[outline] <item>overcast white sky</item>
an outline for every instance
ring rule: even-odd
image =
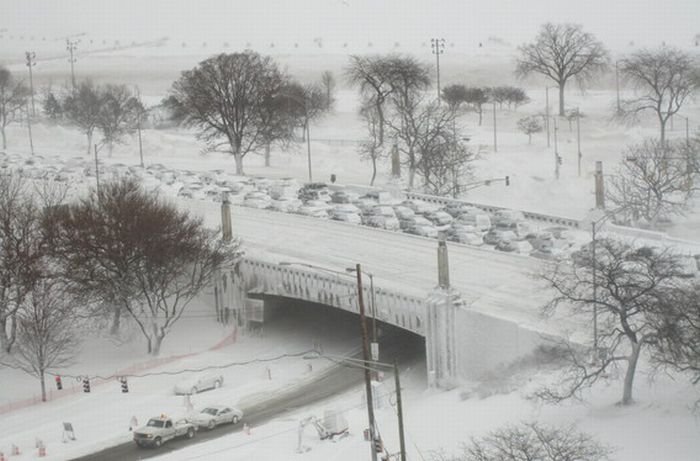
[[[5,35],[55,37],[83,31],[98,39],[118,40],[145,40],[168,36],[174,41],[220,41],[262,43],[298,42],[302,46],[311,46],[313,38],[322,37],[326,46],[347,42],[401,43],[406,48],[418,45],[431,37],[438,36],[461,47],[466,43],[485,42],[489,36],[497,36],[517,45],[535,35],[538,26],[547,21],[581,23],[613,49],[623,50],[631,40],[641,46],[658,46],[662,41],[684,47],[690,46],[694,36],[700,32],[700,0],[362,0],[1,0],[0,28]]]

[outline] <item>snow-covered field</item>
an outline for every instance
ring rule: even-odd
[[[484,382],[472,382],[448,392],[426,390],[425,369],[403,370],[404,402],[409,460],[430,459],[431,452],[442,450],[448,453],[459,451],[460,444],[507,423],[535,420],[554,425],[574,424],[617,449],[612,458],[623,461],[690,460],[700,459],[700,426],[691,409],[699,394],[680,376],[661,376],[651,381],[644,366],[636,383],[637,404],[628,408],[619,407],[620,381],[594,387],[585,402],[546,407],[527,398],[537,385],[552,378],[548,368],[513,369]],[[595,161],[603,161],[606,173],[614,172],[626,145],[657,134],[655,122],[648,118],[633,126],[618,125],[609,118],[615,95],[609,80],[583,95],[572,87],[566,94],[568,107],[579,107],[586,116],[581,122],[583,163],[580,177],[576,167],[576,132],[563,122],[559,131],[559,151],[563,159],[560,179],[555,181],[553,148],[547,148],[545,134],[535,135],[531,146],[515,126],[519,117],[544,111],[545,83],[527,82],[531,102],[515,111],[497,111],[498,152],[493,152],[492,114],[485,112],[483,125],[478,127],[476,114],[466,114],[461,120],[475,147],[483,152],[475,167],[479,179],[510,176],[510,187],[497,183],[468,192],[471,201],[582,219],[594,205],[593,176]],[[129,439],[128,424],[132,415],[141,420],[164,411],[184,410],[183,400],[169,392],[178,377],[158,376],[130,380],[130,394],[121,395],[117,381],[94,386],[90,395],[77,392],[45,404],[37,404],[0,415],[0,451],[8,454],[15,443],[24,453],[9,459],[35,459],[35,437],[47,442],[49,459],[65,459]],[[354,461],[368,458],[369,445],[361,439],[366,423],[361,388],[315,407],[297,410],[262,427],[254,427],[249,435],[242,432],[164,456],[168,460],[321,460]],[[290,329],[266,330],[264,338],[236,333],[236,341],[211,351],[211,347],[232,336],[234,332],[213,322],[209,300],[202,299],[177,326],[164,345],[162,357],[184,356],[153,371],[163,371],[248,360],[309,349],[311,341],[307,331]],[[159,102],[180,71],[192,67],[209,53],[201,48],[195,52],[171,41],[169,47],[124,46],[119,50],[90,52],[80,56],[78,76],[90,76],[98,80],[139,85],[146,101]],[[363,126],[356,120],[357,100],[355,91],[341,86],[335,112],[311,127],[314,180],[327,180],[333,173],[344,184],[368,184],[370,165],[358,158],[353,142],[363,137]],[[195,406],[221,401],[234,404],[257,393],[288,385],[307,375],[307,364],[298,359],[284,359],[270,366],[273,378],[269,380],[265,364],[224,370],[226,384],[221,390],[194,397]],[[161,163],[173,168],[195,170],[232,169],[232,159],[216,154],[200,155],[201,146],[187,130],[145,130],[143,134],[145,164]],[[75,365],[61,372],[68,374],[110,374],[150,361],[136,331],[118,341],[88,335]],[[462,82],[470,84],[512,83],[512,49],[445,54],[443,84]],[[32,126],[35,152],[44,156],[85,157],[86,139],[73,129],[41,123]],[[318,416],[328,407],[344,410],[350,425],[350,436],[335,442],[319,441],[310,427],[303,435],[303,445],[311,449],[298,455],[298,420],[311,414]],[[307,178],[305,150],[301,144],[288,152],[272,151],[272,167],[264,167],[263,158],[253,155],[246,157],[246,173],[254,176]],[[291,53],[278,56],[291,73],[305,80],[315,79],[328,67],[339,73],[348,57],[337,53],[312,54]],[[0,406],[35,396],[38,382],[15,370],[0,367]],[[61,84],[67,75],[62,46],[51,50],[57,59],[40,61],[34,72],[40,84]],[[676,219],[666,232],[680,238],[700,240],[700,203],[695,203],[687,216]],[[398,446],[395,412],[388,401],[378,411],[379,425],[386,444],[395,452]],[[30,156],[25,126],[8,126],[8,153]],[[132,138],[102,161],[132,165],[139,162],[137,143]],[[79,441],[61,444],[61,422],[72,421]],[[340,353],[352,347],[344,338],[329,338],[324,342]],[[682,112],[698,125],[700,106],[693,102]],[[22,61],[15,58],[6,60],[13,71],[25,71]],[[669,136],[682,137],[685,131],[679,118]],[[389,165],[382,163],[378,183],[387,183]],[[391,394],[392,382],[387,380],[380,393]],[[550,91],[550,106],[557,107],[556,95]],[[66,388],[79,387],[79,383],[65,381]],[[12,43],[12,49],[22,50],[22,44]],[[281,231],[271,225],[270,234]]]

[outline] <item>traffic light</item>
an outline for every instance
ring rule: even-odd
[[[128,393],[129,391],[127,379],[126,377],[122,377],[121,379],[120,377],[121,387],[121,392],[124,393]]]
[[[82,381],[83,387],[83,392],[86,393],[90,393],[90,382],[88,377],[84,377]]]
[[[510,185],[509,176],[505,176],[505,185],[508,186]]]
[[[63,389],[61,377],[58,375],[55,376],[55,381],[57,389],[59,391]]]
[[[558,164],[562,165],[560,164],[564,163],[562,161],[562,157],[558,155],[557,156],[557,160]]]

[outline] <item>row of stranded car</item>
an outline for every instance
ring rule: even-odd
[[[574,243],[574,236],[567,227],[552,227],[541,230],[534,230],[520,211],[503,209],[490,214],[479,208],[459,202],[453,202],[441,208],[419,200],[393,201],[381,192],[374,192],[362,195],[343,190],[331,191],[324,183],[309,183],[296,190],[291,185],[272,185],[267,188],[250,191],[239,197],[237,202],[243,206],[287,212],[379,228],[394,231],[399,231],[430,238],[437,238],[442,231],[448,240],[471,245],[489,244],[502,251],[529,254],[543,258],[553,258],[564,255]]]
[[[205,407],[200,411],[190,415],[174,418],[163,414],[159,416],[150,418],[145,425],[134,429],[133,434],[133,441],[140,447],[149,447],[158,448],[168,441],[179,437],[188,438],[193,438],[200,429],[212,430],[219,425],[239,423],[243,417],[243,412],[235,407],[224,405],[210,405]],[[207,390],[214,390],[220,388],[223,384],[223,376],[213,373],[202,372],[191,376],[175,385],[174,390],[175,395],[191,395]]]

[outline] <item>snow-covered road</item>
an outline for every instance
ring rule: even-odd
[[[437,240],[290,214],[278,213],[250,208],[234,206],[232,210],[233,232],[243,240],[248,254],[276,261],[291,261],[304,262],[339,272],[360,262],[364,270],[373,274],[375,286],[398,291],[415,296],[425,296],[437,284]],[[515,321],[538,330],[562,333],[560,321],[556,330],[551,330],[551,323],[540,317],[540,308],[547,300],[547,296],[536,276],[545,263],[535,258],[499,252],[492,249],[448,243],[451,285],[461,292],[471,309]],[[192,210],[205,216],[207,225],[218,226],[220,218],[220,205],[192,200],[189,205]]]

